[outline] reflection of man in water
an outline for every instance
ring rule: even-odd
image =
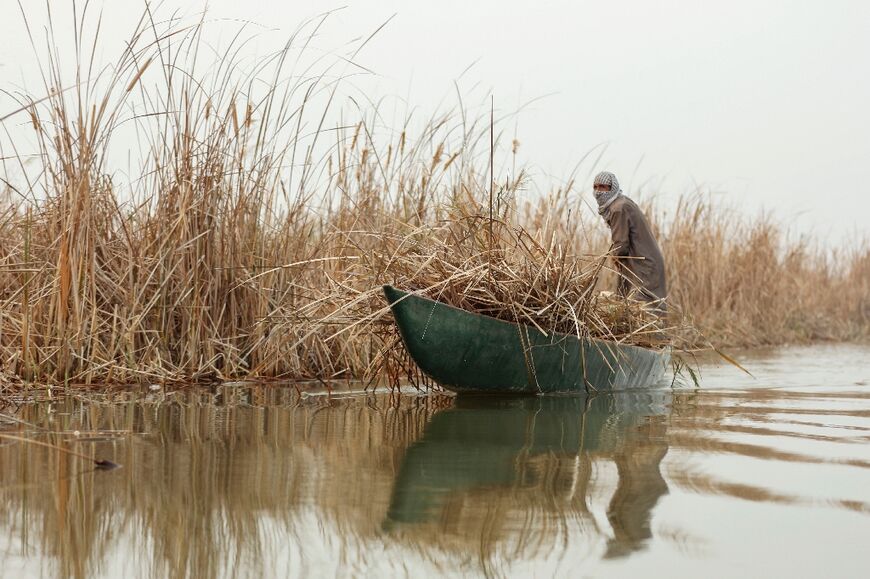
[[[660,469],[661,462],[667,452],[668,447],[665,439],[666,427],[661,417],[649,417],[649,423],[638,427],[632,438],[623,445],[612,455],[618,471],[618,485],[607,510],[607,517],[615,535],[608,543],[604,558],[617,558],[626,556],[642,547],[643,542],[653,536],[650,525],[652,511],[660,498],[669,491]]]
[[[591,399],[550,397],[511,399],[506,401],[457,398],[455,408],[440,411],[432,417],[420,439],[407,449],[396,477],[384,529],[428,523],[438,524],[435,534],[424,526],[426,542],[436,542],[445,536],[460,535],[462,546],[475,545],[488,557],[495,552],[494,544],[512,533],[519,532],[522,544],[548,544],[527,541],[528,533],[552,533],[554,516],[535,521],[536,510],[544,504],[548,514],[571,515],[592,519],[592,526],[598,529],[588,505],[594,460],[614,461],[619,475],[606,515],[614,536],[608,540],[605,558],[625,557],[641,549],[652,536],[651,517],[658,500],[669,491],[659,468],[667,450],[667,417],[669,392],[636,397],[600,395]],[[567,501],[554,500],[565,493]]]

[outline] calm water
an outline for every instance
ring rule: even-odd
[[[431,395],[298,394],[293,388],[231,386],[200,392],[85,395],[23,407],[14,415],[46,430],[0,420],[4,432],[52,443],[123,464],[117,471],[95,471],[82,460],[9,440],[0,440],[0,574],[4,577],[245,577],[458,575],[708,577],[713,576],[868,577],[870,559],[870,348],[854,346],[795,348],[741,356],[755,379],[726,366],[703,365],[702,390],[684,388],[665,392],[534,399],[480,400]]]

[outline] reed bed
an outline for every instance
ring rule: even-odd
[[[382,123],[379,109],[358,109],[358,120],[325,126],[335,109],[344,56],[333,63],[299,67],[299,55],[322,22],[304,23],[282,51],[248,66],[233,57],[239,46],[231,45],[211,63],[199,51],[202,25],[160,24],[147,12],[117,61],[104,69],[85,56],[68,66],[53,52],[43,59],[43,92],[22,97],[15,118],[27,120],[38,152],[29,161],[14,143],[2,154],[5,190],[0,192],[0,380],[5,391],[22,382],[77,384],[221,380],[237,378],[398,379],[417,372],[401,355],[378,288],[385,282],[420,291],[458,306],[556,331],[643,343],[663,331],[682,347],[771,344],[820,339],[865,339],[870,333],[870,250],[867,244],[832,254],[805,240],[791,242],[776,222],[747,220],[702,197],[687,198],[668,216],[646,203],[668,261],[672,312],[665,328],[639,304],[602,297],[598,291],[612,287],[606,228],[583,204],[589,192],[571,180],[547,194],[530,195],[528,175],[521,171],[508,179],[490,166],[492,152],[503,150],[500,123],[457,107],[420,123],[411,117],[396,131]],[[113,150],[130,148],[130,126],[141,162],[125,180],[110,162]],[[88,55],[97,42],[77,37],[76,55]]]

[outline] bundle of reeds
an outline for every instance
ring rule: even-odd
[[[383,282],[480,314],[528,326],[545,335],[562,332],[582,339],[597,338],[650,347],[662,347],[680,342],[679,326],[668,325],[650,303],[600,291],[602,274],[612,269],[609,255],[577,255],[554,235],[548,241],[518,225],[511,225],[503,220],[490,223],[488,218],[473,208],[450,207],[451,218],[433,224],[407,228],[406,234],[356,233],[357,247],[366,239],[377,239],[377,245],[353,255],[344,269],[332,273],[347,283],[335,283],[319,293],[314,309],[277,312],[276,319],[283,319],[288,334],[303,324],[308,330],[290,347],[299,347],[318,335],[323,343],[343,344],[348,350],[368,340],[377,353],[366,368],[365,376],[422,380],[404,352],[380,287]]]
[[[600,273],[608,268],[608,256],[574,256],[568,248],[553,238],[547,241],[538,238],[519,226],[511,227],[499,222],[492,236],[485,225],[486,217],[473,217],[441,225],[447,232],[442,240],[428,231],[425,238],[414,241],[403,239],[399,248],[381,256],[383,276],[400,287],[418,291],[460,308],[508,321],[530,325],[545,335],[556,332],[636,343],[648,343],[650,335],[659,333],[663,328],[662,320],[643,302],[598,292]]]

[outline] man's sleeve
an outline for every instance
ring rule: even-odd
[[[612,237],[612,247],[613,255],[618,256],[627,256],[629,253],[629,241],[630,219],[627,211],[620,210],[612,212],[610,225]]]

